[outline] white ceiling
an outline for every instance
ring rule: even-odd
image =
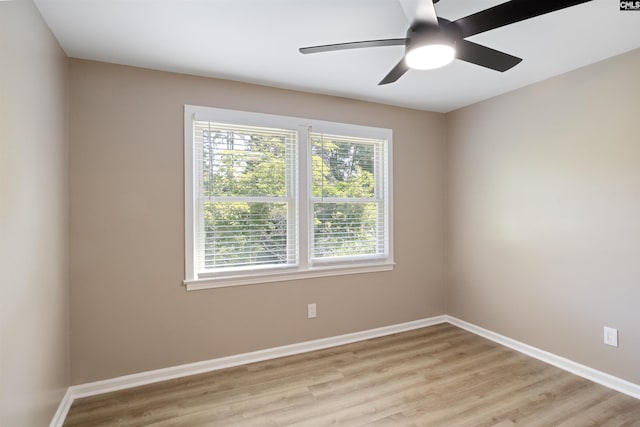
[[[68,56],[147,68],[221,78],[346,97],[439,112],[447,112],[633,49],[640,48],[640,12],[620,12],[618,0],[597,0],[473,36],[468,39],[525,59],[520,64],[504,74],[457,60],[442,69],[427,71],[410,71],[394,84],[383,86],[376,85],[403,56],[403,46],[393,46],[306,55],[299,54],[298,47],[372,39],[404,37],[411,15],[416,0],[34,0],[44,18]],[[435,5],[439,16],[454,20],[503,2],[503,0],[442,0]]]

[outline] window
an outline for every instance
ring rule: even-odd
[[[196,268],[198,272],[222,272],[283,265],[294,265],[296,261],[296,215],[295,182],[297,135],[295,131],[223,124],[194,120],[195,177],[198,181],[195,204]]]
[[[186,285],[188,290],[331,275],[388,270],[393,267],[391,229],[391,130],[288,117],[185,105],[185,234]]]
[[[386,256],[385,190],[386,186],[384,170],[386,169],[384,152],[385,141],[314,133],[310,133],[312,184],[311,199],[314,225],[311,256],[313,261],[346,260]]]

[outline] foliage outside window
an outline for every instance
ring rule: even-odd
[[[206,121],[194,121],[196,149],[196,167],[200,190],[197,210],[199,245],[198,271],[205,271],[288,264],[295,264],[295,240],[289,231],[295,228],[294,174],[297,139],[297,134],[293,131],[214,123]]]
[[[214,287],[333,274],[343,274],[390,269],[392,264],[390,229],[390,131],[381,129],[278,116],[199,107],[185,106],[186,282],[188,288]]]
[[[366,139],[311,133],[312,158],[312,194],[314,227],[312,259],[344,257],[354,258],[361,256],[384,255],[384,203],[382,173],[383,141],[373,141]]]

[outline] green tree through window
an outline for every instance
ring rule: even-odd
[[[384,225],[378,221],[378,217],[383,215],[383,200],[379,197],[375,182],[376,158],[376,144],[369,141],[352,138],[311,133],[312,157],[312,185],[314,229],[313,258],[324,258],[369,255],[384,253],[384,242],[379,241],[379,226]]]
[[[351,272],[388,270],[392,268],[390,225],[390,130],[270,115],[200,107],[185,106],[185,145],[186,283],[202,280],[214,282],[251,283],[252,278],[265,278],[257,281],[285,280],[287,276],[315,277],[349,268]]]
[[[228,125],[204,123],[202,127],[202,193],[208,200],[203,201],[204,223],[204,269],[267,264],[286,264],[292,260],[288,251],[287,230],[290,207],[286,201],[287,193],[287,153],[287,144],[291,151],[295,145],[286,141],[292,139],[291,132],[279,133],[265,129],[236,128]]]

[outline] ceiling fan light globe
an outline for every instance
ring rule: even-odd
[[[452,46],[445,44],[430,44],[416,47],[408,51],[405,56],[405,63],[409,68],[419,70],[426,70],[440,68],[452,62],[455,56],[455,50]]]

